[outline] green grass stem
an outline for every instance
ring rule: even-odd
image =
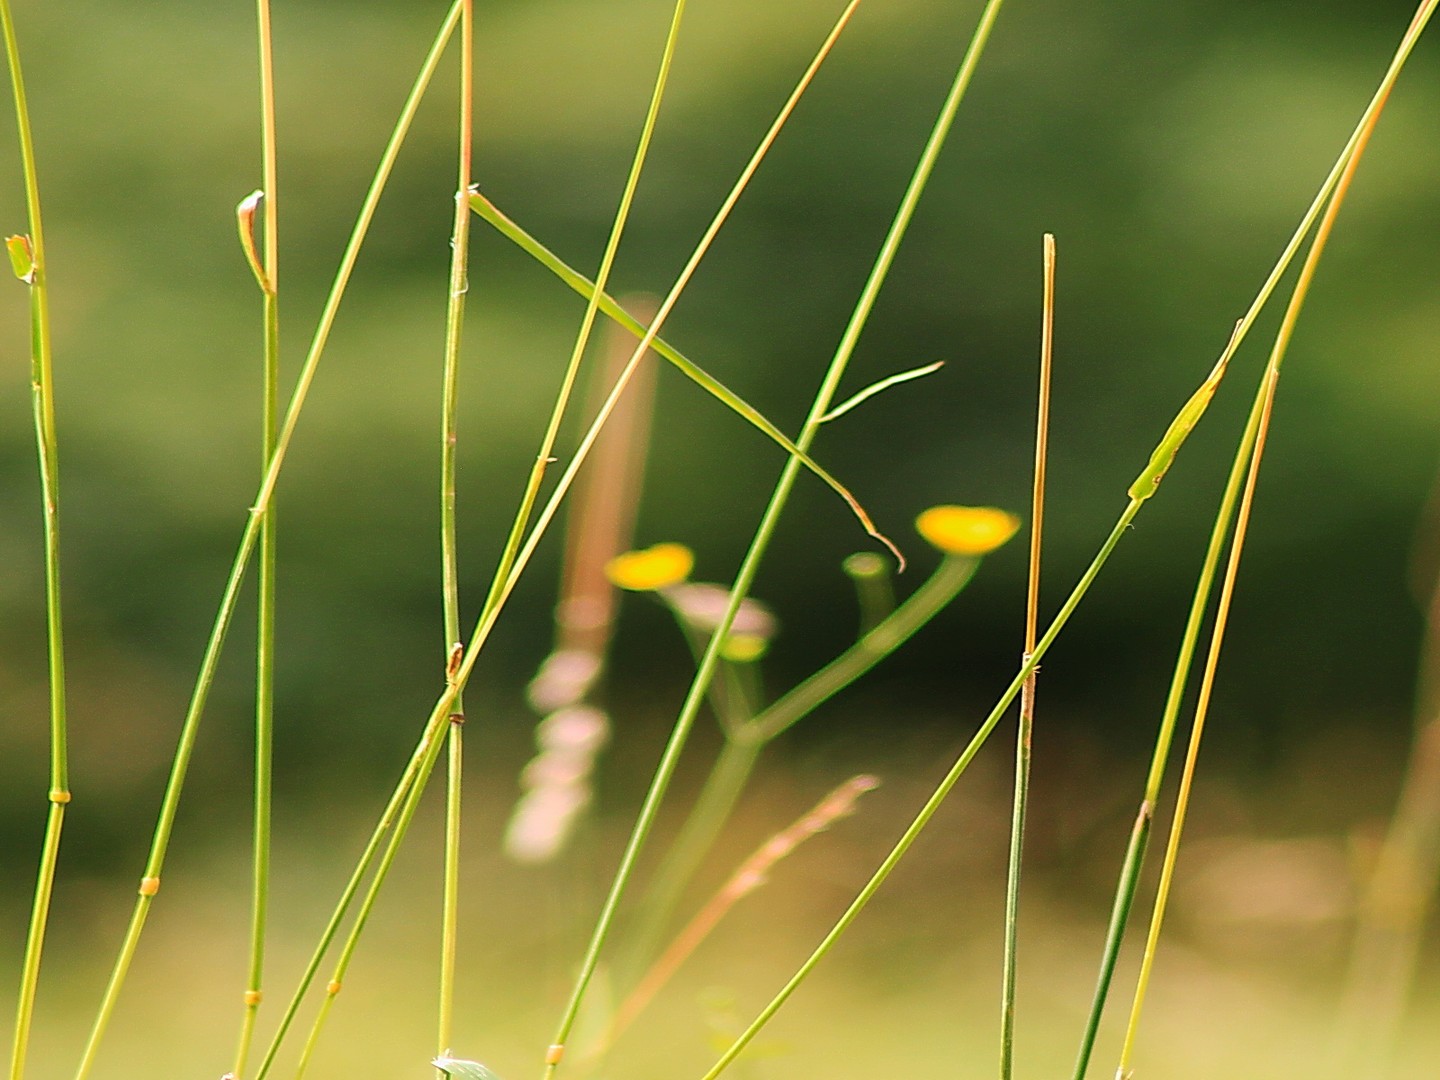
[[[702,1080],[714,1080],[731,1064],[792,995],[864,909],[934,815],[1000,721],[1096,579],[1143,504],[1143,500],[1131,499],[1101,548],[1025,662],[960,755],[869,880],[805,962],[709,1070]]]
[[[1001,1080],[1009,1080],[1013,1076],[1019,897],[1030,773],[1037,673],[1033,670],[1021,689],[1016,743],[1014,784],[1002,954],[1001,1029],[999,1068]],[[1022,661],[1028,659],[1036,644],[1044,510],[1046,469],[1048,458],[1048,430],[1053,352],[1055,240],[1051,234],[1044,235],[1042,247],[1042,325],[1036,429],[1036,447],[1032,486],[1032,503],[1025,625]]]
[[[1258,434],[1265,387],[1262,382],[1243,433],[1217,513],[1188,616],[1158,732],[1142,800],[1122,864],[1095,989],[1077,1057],[1073,1080],[1082,1080],[1086,1074],[1133,903],[1169,753],[1224,544],[1240,493],[1247,460]],[[1286,246],[1228,343],[1226,353],[1233,355],[1319,217],[1389,93],[1435,4],[1428,0],[1406,34],[1376,92]]]
[[[582,360],[599,313],[600,296],[604,294],[646,162],[667,86],[687,0],[676,0],[645,118],[598,270],[550,418],[492,582],[484,610],[489,611],[500,603],[504,584],[515,564],[558,438],[560,427],[574,390]],[[645,352],[643,348],[637,351],[637,358]],[[462,202],[468,189],[462,189]]]
[[[805,467],[843,499],[869,536],[878,537],[872,520],[849,489],[798,447],[760,412],[664,339],[657,335],[650,338],[649,347],[693,382],[774,442],[788,454],[799,459]],[[471,208],[485,221],[580,295],[588,299],[597,294],[594,283],[572,268],[480,193],[472,192]],[[641,340],[647,336],[646,326],[632,316],[611,296],[599,292],[599,310]]]
[[[426,762],[433,766],[432,751],[450,721],[451,711],[461,681],[458,677],[441,695],[425,725],[422,736],[391,794],[341,894],[300,978],[256,1073],[255,1080],[263,1080],[269,1072],[307,992],[344,920],[350,905],[364,883],[384,843],[404,809],[415,785],[430,773]]]
[[[257,542],[287,451],[370,224],[413,118],[459,19],[460,4],[457,0],[447,15],[405,103],[363,203],[281,425],[275,449],[252,507],[226,584],[182,728],[136,903],[76,1073],[76,1080],[83,1080],[93,1067],[104,1032],[112,1016],[156,891],[190,760],[219,659],[240,595],[244,576]]]
[[[262,998],[268,909],[271,833],[277,544],[275,509],[272,503],[264,512],[259,540],[256,661],[251,930],[249,966],[240,1033],[232,1072],[236,1080],[243,1080]],[[272,32],[269,0],[257,0],[257,27],[261,108],[263,248],[262,261],[262,468],[268,466],[277,446],[279,422],[279,332],[278,165]]]
[[[429,778],[448,741],[434,725],[427,725],[427,735],[413,780],[407,787],[373,876],[358,907],[354,921],[342,945],[321,1005],[302,1050],[293,1080],[301,1080],[318,1045],[319,1039],[358,947],[359,942],[422,799]],[[464,722],[458,715],[451,712],[444,727],[452,729]],[[449,699],[452,703],[458,696],[458,691]],[[447,818],[450,804],[447,799]]]
[[[32,411],[40,477],[44,551],[50,763],[46,821],[21,968],[11,1060],[10,1080],[20,1080],[24,1073],[66,810],[69,801],[67,714],[60,563],[58,452],[55,419],[52,346],[45,242],[35,152],[17,36],[9,0],[0,0],[0,19],[11,83],[27,208],[28,235],[20,240],[30,262],[23,276],[29,287]]]
[[[1117,1073],[1121,1077],[1128,1075],[1146,994],[1151,977],[1184,827],[1207,715],[1253,504],[1282,365],[1303,307],[1348,190],[1388,97],[1387,87],[1370,111],[1321,218],[1276,334],[1257,399],[1258,415],[1252,447],[1237,452],[1236,465],[1248,460],[1244,490],[1236,516],[1229,556],[1213,626],[1168,842]],[[1409,32],[1417,38],[1437,0],[1426,0]]]
[[[447,301],[442,392],[440,534],[442,573],[443,662],[446,679],[450,677],[461,634],[456,503],[458,428],[458,378],[468,280],[470,221],[467,193],[471,184],[474,130],[474,0],[462,0],[457,156],[457,182],[451,240],[451,260]],[[452,710],[462,718],[448,726],[446,792],[436,1054],[437,1058],[449,1055],[452,1039],[459,924],[459,870],[463,784],[463,700],[458,692]]]
[[[786,463],[733,584],[730,601],[710,641],[665,747],[595,928],[570,997],[546,1057],[545,1080],[554,1075],[628,883],[649,834],[720,659],[721,651],[735,618],[752,585],[803,463],[793,456]],[[807,453],[828,412],[935,164],[1003,1],[989,0],[939,116],[935,122],[840,341],[818,389],[796,446]]]

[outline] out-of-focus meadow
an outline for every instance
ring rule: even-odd
[[[1402,1],[1071,3],[1010,0],[856,357],[847,388],[938,359],[944,371],[892,389],[827,428],[814,451],[907,550],[919,581],[935,559],[908,523],[936,502],[1028,507],[1043,232],[1058,236],[1057,337],[1043,611],[1053,611],[1108,531],[1154,441],[1217,356],[1355,124],[1413,10]],[[46,214],[55,346],[74,789],[31,1062],[37,1080],[69,1074],[128,911],[190,686],[259,473],[259,323],[254,283],[236,242],[233,205],[259,183],[253,4],[17,2]],[[1395,800],[1411,744],[1419,647],[1440,544],[1426,506],[1440,455],[1440,48],[1431,33],[1402,79],[1347,203],[1287,361],[1138,1066],[1149,1077],[1329,1076],[1356,893]],[[454,167],[454,64],[424,105],[378,217],[282,477],[273,1000],[282,1001],[426,716],[441,680],[437,477],[440,379]],[[1212,408],[1043,669],[1021,928],[1018,1075],[1067,1076],[1095,974],[1107,908],[1215,502],[1278,316],[1277,304],[1235,360]],[[774,870],[615,1053],[615,1076],[697,1076],[809,950],[875,866],[1014,672],[1020,650],[1026,558],[1019,539],[986,560],[972,587],[903,649],[784,738],[765,758],[707,884],[854,771],[885,779],[856,813]],[[798,428],[981,8],[972,0],[867,0],[669,322],[665,335],[787,430]],[[522,690],[550,647],[559,541],[542,548],[471,683],[458,1049],[513,1078],[535,1069],[692,666],[658,604],[626,600],[605,695],[617,725],[585,832],[556,866],[521,869],[497,853],[534,724]],[[735,1076],[990,1075],[994,1057],[1012,728],[1005,726],[856,929],[772,1025]],[[483,192],[575,266],[594,273],[644,110],[670,7],[661,0],[498,0],[478,4],[476,178]],[[207,715],[165,885],[96,1076],[217,1076],[228,1066],[243,988],[253,608],[245,608]],[[276,2],[284,364],[292,379],[365,186],[445,3]],[[692,0],[653,153],[611,283],[614,291],[664,291],[841,5],[833,0]],[[467,623],[480,606],[584,305],[479,221],[475,223],[460,414],[460,562]],[[46,791],[44,600],[24,288],[0,288],[0,1003],[13,995]],[[776,448],[668,369],[662,371],[636,542],[679,539],[696,550],[698,579],[729,582],[784,460]],[[437,804],[422,814],[348,981],[312,1076],[420,1076],[431,1050],[440,822]],[[839,564],[868,540],[833,493],[804,479],[755,588],[783,623],[764,668],[773,695],[853,641],[856,597]],[[1440,1056],[1440,983],[1433,941],[1423,951],[1393,1077],[1430,1077]],[[25,230],[13,126],[0,139],[0,229]],[[1128,952],[1095,1069],[1109,1070],[1134,964]],[[683,806],[718,739],[702,724],[674,797]]]

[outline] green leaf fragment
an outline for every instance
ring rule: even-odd
[[[1177,414],[1153,452],[1146,467],[1130,486],[1127,493],[1133,500],[1144,501],[1154,494],[1182,444],[1196,425],[1211,401],[1238,343],[1239,323],[1236,332],[1210,374]]]
[[[33,252],[29,237],[25,235],[13,235],[6,238],[5,244],[15,276],[26,284],[34,284],[35,276],[35,266]]]
[[[937,361],[926,365],[898,373],[873,383],[821,417],[821,423],[829,422],[843,415],[870,398],[895,385],[934,373],[944,366],[944,361]]]
[[[497,1074],[477,1062],[444,1057],[432,1060],[434,1066],[456,1080],[500,1080]]]

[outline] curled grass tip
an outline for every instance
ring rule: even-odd
[[[265,270],[255,233],[255,220],[260,206],[264,199],[264,192],[258,189],[240,201],[236,208],[237,222],[240,240],[248,263],[262,291],[268,295],[273,294],[275,290]]]
[[[965,557],[983,556],[1004,544],[1019,530],[1021,522],[1019,517],[1007,511],[992,507],[971,507],[952,505],[930,507],[917,517],[916,529],[923,538],[946,555]]]
[[[626,552],[608,561],[605,567],[606,576],[615,586],[632,591],[653,591],[679,584],[688,578],[694,563],[694,553],[686,546],[678,543],[668,542],[654,545],[646,549]]]

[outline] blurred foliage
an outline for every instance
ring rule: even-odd
[[[1027,508],[1043,231],[1059,237],[1057,352],[1044,610],[1053,610],[1106,532],[1155,440],[1212,363],[1350,131],[1414,8],[1408,0],[1098,2],[1011,0],[842,391],[938,358],[943,372],[893,389],[835,423],[815,450],[920,564],[932,557],[908,523],[938,502]],[[233,206],[259,183],[253,4],[210,0],[16,0],[44,196],[55,323],[75,792],[44,995],[89,1006],[117,937],[116,891],[97,879],[136,870],[199,656],[258,477],[259,303],[235,236]],[[1406,745],[1418,626],[1408,566],[1437,462],[1440,52],[1432,30],[1400,83],[1341,219],[1288,361],[1217,696],[1191,858],[1150,1061],[1167,1076],[1313,1075],[1328,1062],[1329,989],[1342,955],[1349,852],[1338,839],[1250,845],[1227,834],[1343,831],[1386,812]],[[295,970],[360,838],[364,815],[397,770],[442,679],[437,504],[439,394],[454,149],[452,65],[422,111],[373,231],[281,481],[280,809],[275,968]],[[666,336],[789,430],[798,427],[980,9],[978,0],[868,0],[673,316]],[[1241,352],[1211,410],[1044,669],[1028,853],[1038,867],[1022,966],[1023,1067],[1064,1070],[1094,961],[1074,908],[1103,906],[1135,793],[1113,764],[1149,744],[1209,521],[1276,313]],[[632,1054],[641,1077],[709,1063],[692,1014],[708,979],[760,1001],[879,856],[1015,665],[1022,636],[1023,544],[989,558],[962,600],[822,714],[786,736],[723,846],[732,860],[831,786],[839,769],[878,769],[894,779],[704,955]],[[1009,762],[984,754],[867,923],[775,1026],[809,1076],[954,1071],[956,1044],[989,1045],[998,943],[999,874]],[[594,269],[640,123],[669,8],[666,0],[481,0],[477,175],[486,194],[575,266]],[[513,1077],[544,1042],[626,822],[601,814],[571,863],[537,875],[500,862],[497,846],[532,722],[518,691],[549,647],[558,537],[515,597],[467,700],[477,769],[465,896],[487,919],[461,969],[472,1052]],[[446,0],[277,1],[284,351],[293,376],[370,174]],[[179,835],[173,921],[156,919],[109,1049],[121,1069],[190,1075],[233,1035],[233,988],[214,972],[240,968],[252,648],[242,611],[210,710]],[[841,0],[692,0],[674,80],[613,288],[663,292],[841,5]],[[578,300],[476,222],[462,390],[461,561],[468,615],[479,605],[582,309]],[[0,895],[1,957],[12,971],[45,779],[43,597],[23,288],[0,286],[0,844],[10,854]],[[699,579],[729,581],[781,461],[774,447],[666,369],[637,544],[680,540],[697,550]],[[397,1075],[428,1055],[435,857],[408,847],[332,1042],[354,1075]],[[866,539],[830,491],[804,481],[757,587],[786,628],[766,661],[778,693],[849,644],[857,613],[840,561]],[[621,730],[606,759],[602,806],[635,799],[684,684],[689,656],[661,610],[627,605],[609,703]],[[1320,914],[1236,916],[1235,864],[1322,879]],[[0,124],[0,230],[25,228],[13,126]],[[73,1047],[88,1016],[66,1004],[43,1016],[36,1046]],[[1434,1023],[1418,1025],[1404,1076],[1433,1074]],[[717,1031],[750,1007],[709,1006]]]
[[[1351,129],[1411,11],[1408,2],[1086,4],[1026,0],[1006,12],[848,379],[848,390],[913,364],[946,359],[942,373],[892,390],[834,425],[815,452],[904,543],[914,514],[935,502],[1027,507],[1042,231],[1059,236],[1058,342],[1046,607],[1053,609],[1109,526],[1151,445],[1210,365]],[[47,218],[57,341],[65,568],[81,785],[150,793],[170,745],[257,474],[259,307],[234,235],[233,205],[258,182],[252,8],[241,2],[19,4]],[[1321,728],[1352,724],[1403,747],[1418,617],[1406,591],[1406,558],[1435,465],[1440,302],[1437,280],[1439,58],[1427,40],[1400,86],[1344,215],[1288,364],[1220,688],[1218,736],[1260,766]],[[450,68],[418,121],[347,300],[281,484],[281,763],[313,759],[389,775],[431,700],[441,673],[435,471],[453,138]],[[799,424],[980,6],[906,0],[865,5],[677,311],[666,335],[786,428]],[[594,267],[637,130],[668,7],[658,0],[514,0],[481,4],[477,175],[486,194],[576,266]],[[295,1],[277,5],[284,349],[292,373],[382,143],[445,4]],[[1045,701],[1058,718],[1134,749],[1149,739],[1214,501],[1265,349],[1260,332],[1242,352],[1204,423],[1045,671]],[[694,3],[650,169],[616,272],[615,289],[663,291],[840,5],[833,0]],[[469,605],[479,602],[580,312],[579,301],[477,223],[463,381],[461,559]],[[39,788],[42,655],[39,533],[29,419],[22,289],[3,289],[0,307],[0,679],[4,809],[17,812]],[[699,552],[698,577],[729,580],[780,461],[773,447],[666,370],[638,542],[683,539]],[[1016,663],[1024,560],[1019,545],[991,560],[963,603],[870,677],[866,700],[957,712],[990,697]],[[798,677],[845,645],[855,614],[839,561],[865,540],[837,499],[805,483],[756,589],[786,620],[771,668]],[[545,651],[558,545],[552,543],[507,616],[477,683],[498,714],[526,722],[515,691]],[[662,715],[685,673],[660,621],[638,613],[625,635],[616,693]],[[205,741],[217,787],[245,752],[247,632],[237,629]],[[0,225],[24,227],[12,134],[6,125]]]

